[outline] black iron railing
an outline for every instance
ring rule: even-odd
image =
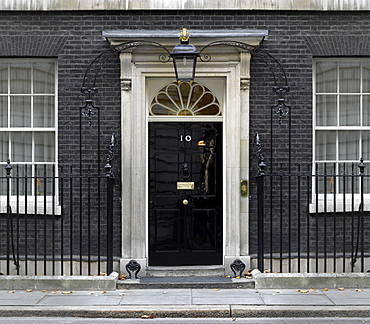
[[[84,175],[78,167],[61,168],[57,171],[53,165],[22,165],[12,164],[8,161],[0,177],[0,272],[4,274],[45,275],[95,275],[104,272],[109,274],[113,271],[114,257],[113,241],[114,211],[114,179],[112,170],[113,150],[115,143],[115,137],[113,133],[111,140],[107,161],[105,166],[106,174],[94,174],[88,166]]]
[[[258,240],[256,249],[257,266],[261,271],[267,269],[273,272],[364,272],[370,269],[370,242],[366,239],[370,230],[370,176],[365,174],[365,165],[362,159],[356,163],[319,163],[315,165],[297,166],[288,170],[287,166],[281,165],[273,174],[264,170],[266,166],[259,146],[257,145],[259,164],[259,169],[256,180],[257,190],[257,224]],[[258,137],[255,143],[260,145]]]

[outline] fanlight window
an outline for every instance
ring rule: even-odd
[[[218,100],[211,90],[206,87],[205,86],[195,82],[180,82],[182,83],[173,82],[162,88],[153,99],[150,106],[150,116],[189,116],[206,115],[221,116],[222,112],[220,104]]]

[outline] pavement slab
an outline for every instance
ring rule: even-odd
[[[15,290],[3,291],[4,290],[0,291],[0,305],[37,305],[38,302],[47,296],[47,293],[39,291],[32,291],[28,292],[24,290]]]
[[[325,291],[325,295],[336,305],[369,305],[370,301],[370,289],[352,289],[336,290],[335,289],[331,290]]]
[[[80,306],[99,305],[119,305],[121,300],[121,296],[93,296],[95,297],[89,296],[80,296],[76,295],[72,296],[60,295],[49,295],[42,299],[38,304],[39,305],[50,306],[54,305],[69,306],[82,305]]]
[[[131,289],[125,291],[122,296],[123,297],[119,305],[172,305],[170,304],[179,305],[187,305],[191,304],[191,289],[176,289],[160,290],[152,289],[142,290],[144,289],[132,290]]]
[[[202,305],[213,304],[217,304],[221,305],[226,303],[233,304],[237,304],[259,305],[263,305],[264,303],[259,294],[255,290],[231,289],[194,289],[192,292],[193,304]]]

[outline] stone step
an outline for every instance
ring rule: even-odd
[[[154,267],[148,267],[146,270],[146,277],[206,277],[210,276],[214,277],[223,276],[225,275],[225,266],[178,266],[164,267],[156,266]]]
[[[252,289],[256,286],[253,279],[240,278],[240,279],[221,276],[177,276],[175,277],[146,277],[139,279],[133,279],[119,280],[117,283],[117,289]]]

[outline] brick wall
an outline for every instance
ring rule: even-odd
[[[291,91],[287,98],[287,102],[291,107],[292,137],[292,160],[293,166],[302,161],[310,161],[312,154],[312,56],[342,55],[351,56],[369,55],[370,13],[366,11],[358,12],[309,12],[291,11],[287,12],[263,11],[144,11],[46,12],[0,12],[0,57],[12,57],[33,56],[58,57],[59,75],[59,159],[60,165],[78,164],[79,154],[79,117],[82,97],[79,91],[82,83],[83,74],[91,61],[103,51],[109,48],[108,43],[101,36],[101,30],[128,29],[170,29],[179,30],[183,27],[190,29],[269,29],[268,39],[263,42],[262,48],[277,58],[286,71]],[[101,124],[101,166],[96,165],[96,151],[97,137],[95,116],[90,127],[86,119],[83,120],[84,162],[93,164],[93,168],[103,167],[111,132],[115,132],[118,136],[117,157],[115,161],[117,179],[121,178],[119,168],[120,162],[120,108],[119,63],[115,57],[107,64],[98,81]],[[270,106],[275,103],[269,96],[274,99],[271,87],[273,82],[269,71],[263,63],[254,58],[252,62],[251,73],[250,130],[252,139],[255,131],[259,131],[264,148],[267,169],[271,168],[269,139],[270,135]],[[283,161],[287,153],[287,117],[283,118],[282,126],[278,124],[274,115],[274,155],[277,162]],[[256,216],[254,201],[255,197],[253,177],[256,171],[255,167],[254,146],[251,150],[251,224],[255,224]],[[122,225],[116,224],[116,244],[120,246],[119,230]],[[251,240],[255,241],[255,227],[251,226]]]

